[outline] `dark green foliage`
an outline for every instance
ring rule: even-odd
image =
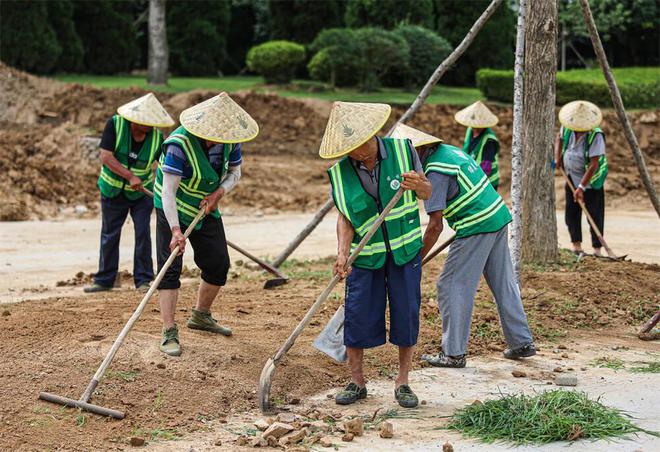
[[[83,68],[83,46],[80,38],[77,32],[73,18],[73,3],[69,0],[52,0],[47,2],[47,8],[50,21],[62,50],[55,67],[58,72],[80,72]]]
[[[237,74],[245,67],[245,58],[249,49],[256,43],[257,11],[255,8],[255,2],[251,0],[231,0],[230,17],[226,39],[231,45],[227,46],[226,57],[223,62],[222,71],[225,74]]]
[[[22,1],[12,1],[2,0],[0,4],[0,54],[3,62],[12,66],[32,72],[39,73],[48,73],[53,70],[62,52],[62,48],[58,42],[56,34],[49,21],[47,6],[45,2],[36,2],[28,4]]]
[[[557,73],[556,96],[556,101],[559,106],[577,99],[588,100],[602,107],[610,108],[612,106],[610,94],[600,68],[588,70],[573,70]],[[648,67],[646,68],[614,68],[613,72],[623,99],[624,105],[629,108],[655,108],[660,102],[660,79],[657,75],[660,68]],[[488,99],[504,102],[512,102],[513,90],[513,71],[507,71],[487,69],[480,69],[477,74],[477,86]]]
[[[129,71],[133,68],[139,53],[136,40],[136,35],[132,16],[129,11],[133,4],[124,2],[107,0],[88,1],[84,0],[76,0],[72,2],[74,7],[74,19],[77,31],[83,44],[84,56],[84,64],[87,72],[97,74],[110,74]]]
[[[401,24],[412,24],[425,26],[427,28],[433,28],[434,24],[433,4],[432,0],[348,0],[344,17],[346,26],[355,28],[368,26],[371,27],[380,27],[388,29],[392,29]]]
[[[230,2],[205,0],[203,1],[179,1],[167,3],[167,27],[168,43],[170,50],[170,68],[173,73],[180,75],[216,75],[226,58],[227,36],[230,17]]]
[[[384,76],[391,71],[408,67],[410,60],[410,49],[406,41],[400,36],[392,32],[376,28],[366,27],[356,30],[355,35],[356,39],[360,44],[360,64],[358,68],[360,88],[367,91],[377,88],[382,82]]]
[[[515,40],[515,14],[508,6],[508,2],[503,2],[480,31],[469,48],[460,58],[456,66],[448,71],[443,79],[443,83],[448,83],[462,85],[473,85],[476,71],[484,67],[506,69],[513,68]],[[454,48],[462,41],[468,31],[489,4],[491,0],[435,0],[435,11],[437,19],[436,29],[439,35],[446,38]]]
[[[477,438],[487,443],[506,441],[517,445],[526,444],[545,444],[556,441],[572,441],[580,439],[604,439],[624,436],[632,433],[645,432],[657,437],[658,433],[646,431],[636,426],[619,410],[602,405],[598,400],[591,400],[586,393],[572,391],[554,390],[533,396],[519,395],[503,396],[499,399],[473,404],[459,410],[453,415],[448,428],[462,433],[467,436]]]
[[[309,47],[310,52],[315,54],[308,64],[308,70],[312,79],[328,82],[335,86],[355,86],[359,80],[358,70],[361,57],[361,49],[354,30],[342,28],[325,29],[320,33]]]
[[[444,39],[432,31],[420,26],[410,25],[402,25],[393,31],[407,41],[410,51],[410,62],[401,75],[403,83],[408,86],[422,86],[428,79],[440,63],[451,53],[452,49],[451,45]]]
[[[315,36],[323,29],[340,26],[344,23],[342,19],[345,2],[341,0],[278,0],[269,2],[269,11],[270,15],[269,28],[271,39],[284,39],[306,44],[314,40]]]
[[[292,81],[298,66],[304,61],[305,55],[305,50],[303,46],[289,41],[279,40],[264,43],[254,47],[248,52],[246,62],[249,69],[263,76],[268,83],[286,84]]]

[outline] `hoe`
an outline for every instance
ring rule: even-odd
[[[123,412],[103,407],[89,403],[91,397],[110,363],[126,337],[141,314],[172,263],[176,258],[179,252],[178,245],[172,252],[134,312],[120,333],[106,356],[82,395],[78,400],[72,399],[54,394],[45,392],[39,394],[40,399],[70,407],[77,408],[97,414],[123,420],[125,416]],[[196,225],[204,215],[204,211],[202,208],[183,234],[187,238],[194,229]]]

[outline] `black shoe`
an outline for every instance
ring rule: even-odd
[[[517,359],[531,357],[535,355],[536,351],[535,347],[533,343],[528,344],[524,345],[515,349],[511,349],[507,348],[503,353],[503,356],[508,359],[516,360]]]
[[[415,408],[418,404],[418,399],[412,390],[407,384],[404,384],[395,389],[395,398],[401,407],[408,408]]]
[[[83,293],[94,293],[99,292],[108,291],[112,290],[113,287],[109,287],[101,285],[97,283],[94,283],[90,286],[84,287],[83,291],[85,292]]]
[[[343,405],[347,405],[355,403],[358,399],[365,399],[367,396],[367,391],[366,387],[359,388],[356,384],[351,382],[346,388],[338,393],[335,398],[336,404]]]
[[[435,367],[458,368],[464,368],[466,364],[466,359],[465,355],[453,356],[447,356],[442,351],[437,355],[422,355],[422,360],[426,361],[431,365]]]

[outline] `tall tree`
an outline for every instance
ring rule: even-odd
[[[551,164],[553,153],[555,114],[555,90],[557,59],[557,28],[558,20],[556,0],[535,0],[533,6],[526,8],[524,61],[525,61],[522,122],[523,173],[522,178],[522,215],[523,233],[522,260],[529,262],[555,262],[558,257],[557,226],[556,221],[554,180]]]
[[[169,53],[167,41],[166,24],[166,7],[165,0],[150,0],[149,5],[149,46],[148,69],[148,83],[153,84],[167,84],[167,75],[169,63]]]
[[[306,44],[311,42],[320,31],[327,28],[338,27],[343,24],[344,1],[340,0],[278,0],[269,2],[269,30],[271,39],[284,39]]]
[[[46,3],[50,22],[56,34],[62,50],[55,67],[55,71],[72,72],[80,72],[83,68],[83,48],[81,40],[76,30],[73,18],[73,3],[69,0],[51,0]]]
[[[348,0],[344,18],[347,27],[382,27],[388,29],[392,29],[401,24],[421,25],[427,28],[433,28],[434,21],[433,6],[433,0]]]

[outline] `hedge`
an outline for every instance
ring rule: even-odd
[[[612,107],[611,97],[606,83],[600,69],[577,69],[557,73],[556,92],[556,105],[562,105],[573,100],[581,99],[590,101],[602,107]],[[627,108],[657,108],[660,104],[660,79],[658,75],[660,68],[654,67],[633,67],[629,68],[615,68],[613,72],[622,96],[624,104]],[[512,103],[513,91],[513,71],[486,69],[480,69],[477,73],[477,86],[485,97],[491,100]]]
[[[297,68],[305,59],[305,48],[301,45],[289,41],[279,40],[264,43],[251,48],[248,52],[246,62],[249,69],[264,77],[267,83],[284,84],[290,83],[293,79]]]

